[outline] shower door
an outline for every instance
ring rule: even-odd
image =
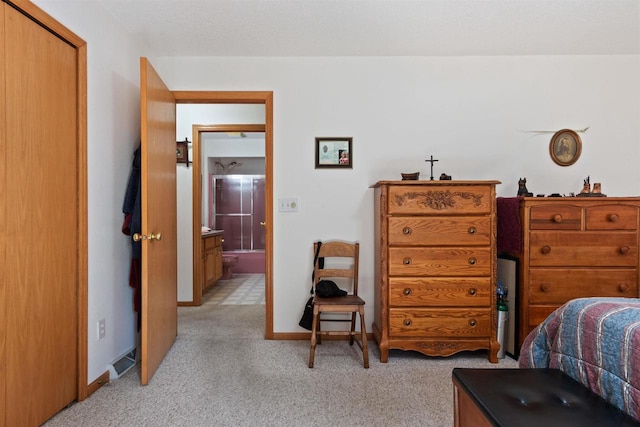
[[[263,251],[265,247],[264,223],[265,219],[265,175],[211,175],[210,216],[211,229],[223,230],[223,251]]]

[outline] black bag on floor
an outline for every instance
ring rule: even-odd
[[[302,317],[298,325],[308,330],[312,330],[313,314],[313,289],[314,275],[312,272],[312,286],[310,292],[312,296],[308,300],[305,305]],[[322,245],[321,241],[318,241],[316,251],[314,257],[314,268],[315,270],[315,265],[318,261],[318,257],[321,245]]]

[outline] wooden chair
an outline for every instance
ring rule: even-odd
[[[345,296],[324,298],[316,295],[314,299],[314,305],[309,362],[309,367],[313,369],[316,344],[321,342],[321,336],[349,336],[350,345],[356,342],[362,351],[364,362],[364,368],[369,368],[369,362],[365,322],[364,301],[358,295],[358,273],[359,243],[352,243],[333,241],[321,243],[319,253],[317,251],[318,243],[314,243],[314,253],[318,253],[319,259],[324,259],[328,268],[320,268],[320,262],[316,262],[314,266],[314,278],[313,283],[314,289],[319,281],[325,279],[336,280],[340,287],[349,293]],[[321,322],[350,322],[350,331],[321,331]],[[351,313],[350,319],[340,318],[321,318],[322,313]],[[355,330],[356,318],[356,312],[360,317],[360,332]],[[345,289],[344,282],[350,282],[351,289]],[[343,266],[347,261],[349,265]],[[361,336],[357,340],[357,335]]]

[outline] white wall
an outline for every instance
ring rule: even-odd
[[[106,371],[111,363],[137,345],[136,314],[133,309],[133,292],[128,283],[131,251],[129,238],[121,232],[123,221],[122,206],[134,150],[139,145],[140,137],[139,56],[146,56],[144,47],[135,42],[126,29],[118,27],[100,9],[86,1],[60,2],[52,0],[35,0],[36,4],[87,42],[88,140],[88,367],[88,379],[90,383]],[[97,340],[97,321],[106,319],[106,336],[101,340]]]
[[[314,239],[340,238],[361,241],[361,280],[365,286],[373,280],[373,192],[369,187],[378,180],[399,179],[401,172],[421,171],[422,178],[429,177],[428,157],[435,156],[434,176],[444,172],[456,179],[498,179],[504,183],[497,188],[500,196],[515,196],[519,177],[527,177],[529,190],[535,193],[578,193],[587,174],[593,182],[602,182],[603,192],[611,196],[639,195],[640,125],[640,56],[591,56],[537,57],[317,58],[159,58],[155,66],[169,87],[175,90],[268,90],[274,91],[274,198],[298,197],[298,213],[274,213],[274,332],[300,331],[297,325],[307,295],[312,260],[311,245]],[[314,138],[318,136],[353,136],[353,170],[314,170]],[[563,128],[584,129],[582,156],[574,166],[560,167],[549,158],[548,145],[552,134],[537,135],[528,131],[555,131]],[[372,287],[362,293],[368,304],[373,302]],[[370,324],[373,310],[366,313]]]

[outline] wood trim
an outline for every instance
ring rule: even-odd
[[[77,155],[78,185],[78,213],[80,211],[78,227],[78,249],[77,260],[78,264],[77,325],[78,331],[77,344],[78,352],[77,361],[78,365],[77,384],[77,400],[82,401],[91,394],[88,384],[88,214],[88,191],[87,124],[87,46],[84,44],[78,47],[78,98],[77,102],[78,108],[78,151]]]
[[[194,306],[200,306],[202,303],[202,291],[203,269],[201,233],[202,215],[202,185],[201,146],[201,133],[196,125],[192,125],[192,212],[193,224],[192,233],[193,273],[192,296],[192,302]]]
[[[197,305],[194,302],[190,301],[178,301],[177,303],[178,307],[193,307]]]
[[[273,136],[273,93],[269,92],[264,99],[265,111],[265,150],[267,186],[265,197],[266,208],[265,213],[266,228],[265,245],[266,250],[265,253],[265,304],[266,308],[265,331],[265,339],[274,339],[273,316],[273,205],[273,147],[274,143]]]
[[[265,213],[266,228],[265,233],[265,303],[266,307],[265,330],[265,339],[274,339],[273,324],[273,179],[273,92],[267,91],[249,92],[189,91],[172,91],[177,104],[181,103],[254,104],[265,104],[265,173],[266,183],[265,202],[266,206]],[[201,180],[195,178],[200,176],[201,168],[199,163],[200,147],[199,138],[194,130],[192,137],[194,154],[193,173],[194,177],[193,187],[193,194],[201,194]],[[196,249],[195,244],[200,236],[201,212],[200,203],[196,206],[196,197],[193,197],[194,209],[194,263],[198,253],[201,260],[201,248]],[[194,266],[194,282],[201,277],[200,267]],[[196,296],[194,292],[194,304]],[[198,163],[196,167],[196,158]]]
[[[75,34],[29,0],[2,0],[11,5],[25,14],[29,16],[34,20],[73,46],[77,48],[81,46],[86,46],[86,42]]]
[[[172,91],[177,103],[198,104],[198,103],[233,104],[267,104],[268,100],[272,98],[273,92],[269,92],[265,91],[261,92],[243,91],[234,92],[220,91]]]
[[[6,268],[6,242],[0,245],[0,271],[4,272],[0,276],[0,396],[0,427],[6,427],[6,389],[6,381],[7,377],[6,373],[7,361],[6,339],[7,331],[6,325],[7,315],[7,299]],[[7,192],[6,161],[7,155],[6,132],[6,85],[5,66],[0,66],[0,103],[0,122],[2,125],[0,128],[0,156],[1,162],[0,171],[0,198],[3,202],[0,205],[0,235],[4,241],[7,235],[7,211],[8,203],[4,202],[7,198]],[[0,32],[3,38],[0,44],[0,56],[4,65],[5,58],[5,5],[0,3]]]
[[[91,395],[96,391],[102,386],[109,383],[110,381],[110,375],[109,371],[106,371],[95,380],[87,386],[87,398]]]

